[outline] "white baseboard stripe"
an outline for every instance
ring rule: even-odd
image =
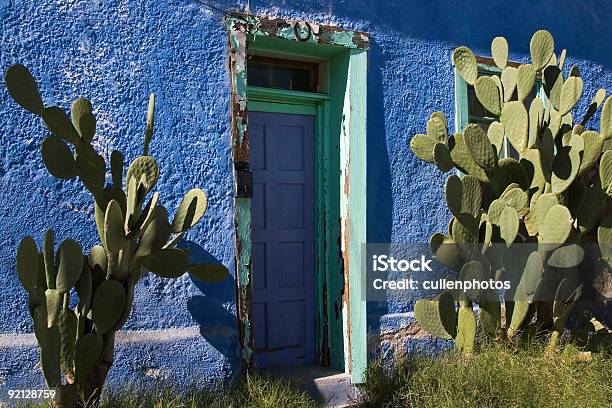
[[[116,335],[116,344],[158,343],[179,341],[181,340],[200,337],[200,326],[191,326],[189,327],[184,327],[155,330],[131,331],[119,331]],[[37,347],[37,342],[34,333],[2,333],[0,336],[0,348]]]

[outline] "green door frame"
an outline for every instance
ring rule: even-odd
[[[313,112],[317,117],[317,171],[319,183],[317,187],[318,215],[317,219],[318,281],[317,306],[320,317],[317,329],[320,361],[350,373],[354,383],[363,382],[367,364],[365,280],[361,247],[366,241],[366,84],[369,36],[363,33],[298,21],[261,18],[249,15],[227,17],[229,65],[231,88],[231,144],[234,173],[237,311],[242,360],[246,368],[252,367],[253,349],[251,323],[251,261],[250,210],[252,189],[247,185],[250,175],[248,129],[248,109],[296,113],[301,112]],[[312,57],[328,61],[329,94],[325,95],[247,87],[247,57],[256,50],[276,53],[283,56]]]

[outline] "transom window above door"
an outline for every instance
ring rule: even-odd
[[[324,63],[298,60],[284,59],[269,56],[257,55],[253,55],[248,59],[247,64],[249,86],[281,89],[295,91],[312,92],[314,93],[325,92],[325,88],[322,84],[324,75]]]

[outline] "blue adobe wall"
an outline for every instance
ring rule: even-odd
[[[228,84],[225,63],[226,39],[221,17],[188,0],[126,1],[0,0],[0,67],[19,62],[29,66],[39,81],[46,103],[67,107],[76,95],[90,97],[99,120],[97,147],[108,154],[113,147],[124,151],[129,159],[139,155],[147,93],[158,93],[157,129],[152,149],[163,169],[159,185],[164,205],[173,210],[184,192],[195,185],[207,189],[211,204],[203,224],[189,234],[190,245],[206,256],[206,251],[231,268],[233,256],[228,118]],[[422,130],[429,111],[441,110],[453,118],[453,77],[449,55],[454,46],[466,44],[477,53],[487,54],[491,38],[502,33],[508,38],[514,59],[524,60],[532,32],[540,28],[550,29],[559,47],[566,47],[570,57],[566,66],[579,65],[584,76],[587,100],[599,86],[612,91],[612,57],[605,17],[612,14],[611,4],[588,5],[571,1],[517,2],[436,1],[419,6],[403,1],[249,1],[252,13],[314,21],[370,32],[373,40],[368,77],[368,242],[424,242],[433,231],[445,228],[449,215],[441,198],[444,175],[414,158],[407,147],[408,137]],[[172,282],[149,276],[138,287],[135,308],[126,328],[134,330],[163,330],[153,344],[129,340],[118,347],[118,364],[111,372],[112,380],[166,378],[181,382],[207,382],[231,377],[236,368],[235,301],[233,282],[198,288],[187,276]],[[75,182],[58,182],[47,174],[37,152],[44,133],[42,123],[9,101],[6,91],[0,88],[0,244],[0,339],[7,344],[11,334],[32,332],[23,291],[16,280],[14,254],[21,236],[33,234],[39,243],[45,228],[54,227],[58,239],[73,237],[89,246],[96,242],[90,200]],[[0,388],[41,384],[35,347],[14,344],[0,354]],[[368,321],[373,340],[379,340],[377,333],[411,333],[411,303],[369,304]],[[408,348],[433,349],[438,343],[407,336]],[[246,2],[210,1],[217,6],[244,10]],[[383,351],[390,346],[405,347],[405,343],[386,342]]]

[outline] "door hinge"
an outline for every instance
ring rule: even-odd
[[[252,198],[253,194],[253,176],[250,170],[249,163],[244,161],[234,162],[234,167],[236,175],[235,180],[235,190],[234,195],[238,198]]]

